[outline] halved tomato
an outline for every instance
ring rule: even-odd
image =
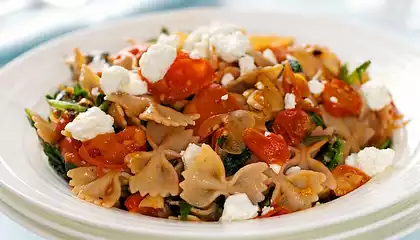
[[[307,113],[300,109],[288,109],[280,112],[276,117],[273,123],[272,128],[275,133],[282,135],[286,142],[290,145],[295,145],[300,143],[307,134],[309,130],[311,125],[311,121]]]
[[[361,170],[357,168],[347,165],[340,165],[333,170],[332,173],[337,183],[337,187],[334,191],[335,195],[338,196],[342,196],[356,189],[364,184],[368,181],[369,181],[371,177],[369,176]]]
[[[325,108],[327,112],[333,116],[338,117],[352,116],[356,116],[360,114],[362,107],[362,101],[361,97],[350,85],[343,81],[337,79],[333,79],[333,80],[325,84],[325,88],[322,94],[322,101]]]
[[[253,128],[247,128],[244,132],[243,137],[245,143],[248,147],[260,160],[264,161],[269,164],[273,163],[277,163],[282,164],[290,159],[290,153],[286,142],[281,135],[277,135],[266,131],[266,132]]]

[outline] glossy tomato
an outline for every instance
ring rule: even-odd
[[[176,101],[185,99],[198,92],[204,87],[210,84],[213,80],[215,76],[214,71],[209,62],[203,59],[192,59],[185,53],[180,52],[162,80],[155,83],[148,82],[149,89],[157,100],[167,103],[172,103]]]
[[[124,203],[124,205],[130,213],[131,212],[136,212],[138,211],[140,202],[144,199],[147,195],[143,197],[138,192],[136,193],[131,195],[127,197],[127,198]]]
[[[307,113],[300,109],[288,109],[280,112],[276,117],[272,125],[272,128],[275,133],[283,136],[283,137],[289,145],[294,145],[299,144],[308,133],[311,126],[311,121]]]
[[[222,96],[228,94],[228,91],[219,84],[214,83],[209,85],[205,88],[201,90],[198,94],[196,94],[192,101],[187,104],[184,109],[184,113],[196,113],[200,114],[200,118],[195,121],[195,129],[197,133],[197,131],[202,122],[210,117],[218,114],[227,113],[235,110],[239,110],[240,106],[235,97],[228,97],[227,100],[221,100]]]
[[[338,196],[342,196],[356,189],[370,180],[370,177],[365,173],[361,170],[348,165],[340,165],[333,170],[332,173],[337,183],[337,187],[334,191],[337,197]]]
[[[61,154],[66,162],[70,162],[77,166],[83,166],[85,163],[80,156],[78,151],[82,144],[81,142],[69,137],[64,137],[66,138],[61,139],[59,143],[59,146]]]
[[[362,107],[362,101],[361,97],[350,85],[343,81],[338,79],[334,79],[327,83],[324,90],[322,94],[322,98],[323,104],[327,112],[333,116],[338,117],[352,116],[359,115],[361,111]]]
[[[264,161],[270,164],[275,163],[284,164],[290,157],[290,153],[286,142],[281,135],[277,135],[273,133],[268,132],[264,132],[260,130],[252,128],[247,128],[244,132],[243,137],[245,143],[248,147],[259,159]]]

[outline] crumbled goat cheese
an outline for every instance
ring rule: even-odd
[[[230,82],[234,80],[234,76],[230,73],[225,73],[227,74],[224,74],[221,80],[222,87],[223,86],[227,86]]]
[[[353,153],[345,159],[345,164],[346,164],[360,169],[370,176],[373,176],[385,170],[389,166],[393,163],[393,160],[395,155],[395,151],[389,148],[387,149],[378,149],[374,147],[367,147],[357,153]]]
[[[224,209],[220,221],[234,221],[251,219],[257,216],[258,214],[259,207],[257,205],[253,205],[246,194],[244,193],[237,193],[237,194],[229,196],[226,200],[224,204]]]
[[[385,85],[372,81],[368,81],[361,86],[361,91],[364,96],[366,100],[367,104],[371,110],[377,111],[381,110],[392,102],[392,98],[388,90]]]
[[[159,35],[157,42],[157,44],[169,45],[173,47],[178,48],[180,43],[180,37],[178,35],[174,34],[168,35],[163,33]]]
[[[285,109],[294,109],[296,105],[296,98],[294,94],[292,93],[286,93],[284,101],[285,103]]]
[[[150,46],[146,52],[140,57],[139,63],[141,74],[151,82],[154,83],[162,79],[165,75],[174,61],[177,55],[177,49],[173,46],[161,44],[155,44]]]
[[[194,160],[197,155],[201,152],[201,147],[193,143],[190,143],[186,149],[185,151],[181,152],[182,158],[182,160],[184,164],[184,168],[188,168]]]
[[[262,52],[263,57],[270,61],[270,62],[274,64],[278,64],[278,62],[272,50],[271,49],[267,49]]]
[[[321,94],[324,90],[325,87],[323,83],[319,80],[314,78],[308,82],[309,89],[312,94],[316,94],[317,95]]]

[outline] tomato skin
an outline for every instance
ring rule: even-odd
[[[322,94],[322,98],[323,104],[327,112],[333,116],[338,117],[352,116],[359,115],[361,111],[362,107],[362,101],[361,97],[350,85],[343,81],[338,79],[334,79],[326,84],[325,83],[325,88]],[[331,101],[331,97],[337,98],[337,103]]]
[[[275,133],[282,135],[286,142],[290,145],[295,145],[300,143],[307,134],[311,126],[311,121],[307,113],[300,109],[287,109],[280,112],[276,117],[273,123],[272,128]]]
[[[282,164],[290,159],[290,153],[288,149],[288,145],[281,135],[277,135],[269,132],[264,132],[260,130],[253,128],[247,128],[244,132],[243,137],[245,143],[248,147],[260,160],[264,161],[269,164],[274,163],[278,163]]]
[[[309,96],[309,88],[308,84],[306,80],[303,76],[299,75],[295,75],[288,61],[286,61],[284,65],[284,68],[282,85],[285,93],[292,93],[294,94],[296,98],[296,102],[299,102],[304,98]]]
[[[200,114],[200,118],[195,121],[195,132],[197,132],[202,122],[203,122],[210,117],[220,114],[231,112],[240,109],[239,105],[240,106],[234,97],[230,97],[229,96],[227,100],[223,100],[220,98],[229,92],[219,84],[214,83],[209,85],[203,89],[185,106],[184,111],[187,114],[196,113]]]
[[[62,139],[61,139],[59,143],[60,150],[61,154],[66,162],[70,162],[77,166],[83,166],[85,163],[80,156],[78,150],[82,144],[81,142],[74,139],[72,138],[66,137]]]
[[[364,184],[368,181],[369,181],[371,177],[369,176],[361,170],[348,165],[340,165],[333,170],[332,173],[337,183],[337,187],[334,191],[335,195],[338,196],[342,196],[356,189]]]
[[[125,206],[129,212],[136,212],[138,211],[140,202],[144,199],[147,195],[143,197],[141,196],[139,192],[136,193],[131,195],[127,197],[127,198],[124,203]]]
[[[155,83],[152,83],[146,80],[148,84],[149,89],[155,98],[165,103],[172,103],[176,101],[185,99],[198,92],[204,87],[210,84],[216,76],[213,69],[209,62],[203,59],[192,59],[185,53],[179,52],[175,60],[172,64],[162,80]]]

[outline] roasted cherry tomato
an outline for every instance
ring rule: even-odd
[[[283,164],[290,159],[290,153],[288,149],[288,145],[281,135],[277,135],[273,133],[268,132],[264,132],[260,130],[252,128],[247,128],[244,132],[243,137],[245,143],[252,152],[261,160],[266,162],[270,164],[275,163]]]
[[[352,116],[359,115],[361,111],[362,107],[362,102],[361,97],[350,85],[343,81],[338,79],[334,79],[327,83],[324,90],[322,94],[322,98],[323,104],[327,112],[333,116],[338,117]]]
[[[213,83],[208,86],[200,91],[184,108],[184,113],[196,113],[200,114],[200,118],[195,121],[195,129],[197,133],[197,131],[202,122],[210,117],[218,114],[227,113],[236,110],[240,108],[236,98],[230,97],[226,100],[221,100],[222,96],[228,94],[228,91],[219,84]]]
[[[124,203],[125,206],[129,212],[136,212],[138,211],[140,202],[146,197],[144,196],[143,198],[138,192],[136,193],[131,195],[127,197],[127,198]]]
[[[214,71],[209,62],[203,59],[192,59],[185,53],[180,52],[162,80],[155,83],[151,83],[146,80],[148,83],[149,89],[157,100],[167,103],[172,103],[176,101],[185,99],[198,92],[204,87],[210,84],[213,80],[215,76]]]
[[[311,125],[311,121],[307,113],[300,109],[288,109],[282,111],[276,116],[275,120],[272,125],[272,128],[275,133],[282,135],[286,142],[290,145],[295,145],[300,143],[307,134],[309,130]]]
[[[332,173],[337,183],[337,187],[334,191],[336,196],[342,196],[356,189],[370,180],[370,177],[365,173],[361,170],[348,165],[340,165],[333,170]]]
[[[81,142],[69,137],[64,137],[66,138],[61,139],[59,143],[59,146],[61,154],[66,162],[70,162],[77,166],[83,166],[85,163],[80,156],[78,151],[80,147],[82,144]]]
[[[304,76],[300,74],[295,74],[292,69],[288,61],[286,61],[284,65],[283,79],[282,83],[283,87],[285,93],[292,93],[294,94],[296,98],[296,102],[298,102],[309,96],[309,87],[307,82]]]

